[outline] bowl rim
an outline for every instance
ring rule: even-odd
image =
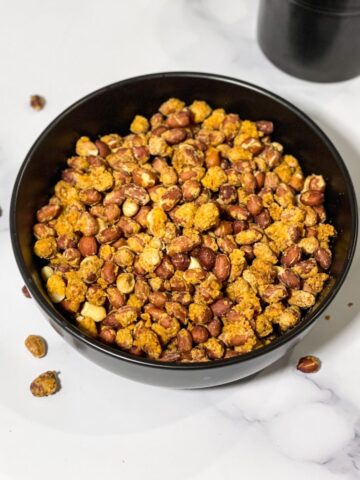
[[[288,343],[315,322],[332,301],[341,287],[349,271],[356,249],[358,230],[358,221],[357,202],[354,187],[348,170],[341,156],[329,138],[311,118],[290,102],[279,96],[263,88],[246,81],[223,75],[202,72],[180,71],[168,71],[137,76],[124,79],[100,88],[90,93],[73,103],[52,120],[34,142],[21,165],[14,184],[10,207],[10,230],[12,247],[17,264],[24,281],[32,296],[46,315],[52,319],[59,327],[78,340],[98,352],[126,362],[159,369],[175,370],[204,370],[218,368],[244,362],[264,355]],[[244,87],[274,100],[293,112],[315,132],[328,149],[336,161],[345,179],[350,199],[352,236],[348,249],[348,255],[343,270],[336,279],[334,284],[323,303],[316,312],[303,322],[301,322],[290,331],[268,345],[239,356],[207,362],[182,363],[153,360],[143,357],[137,357],[119,349],[114,348],[88,336],[83,333],[54,307],[46,301],[28,271],[21,253],[16,227],[16,209],[19,190],[23,175],[37,147],[54,127],[66,116],[82,104],[102,93],[128,84],[161,78],[170,78],[173,77],[185,77],[212,80]]]

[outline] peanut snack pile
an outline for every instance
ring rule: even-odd
[[[34,225],[34,254],[47,261],[42,273],[51,300],[72,315],[79,328],[88,335],[136,355],[166,361],[195,362],[227,358],[246,353],[268,344],[298,323],[304,310],[312,307],[329,276],[326,272],[331,264],[330,241],[336,234],[334,227],[326,222],[324,203],[325,182],[322,176],[313,174],[305,178],[297,159],[283,152],[282,145],[271,140],[273,122],[241,120],[237,114],[228,114],[221,108],[213,110],[205,101],[195,101],[188,107],[180,99],[170,98],[149,120],[139,114],[134,118],[128,135],[108,134],[94,141],[86,137],[78,138],[75,155],[67,160],[68,168],[64,170],[48,203],[37,211],[38,223]]]

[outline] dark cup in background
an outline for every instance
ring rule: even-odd
[[[360,74],[360,0],[261,0],[260,4],[258,22],[258,41],[262,50],[272,63],[289,74],[307,80],[319,82],[336,82],[350,79]]]

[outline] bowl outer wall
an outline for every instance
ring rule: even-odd
[[[334,297],[341,285],[349,269],[356,245],[357,229],[357,212],[356,199],[352,182],[342,159],[328,138],[305,114],[283,99],[258,87],[239,80],[217,75],[186,72],[170,72],[148,75],[122,81],[103,88],[81,99],[58,116],[42,133],[29,152],[21,168],[15,183],[10,210],[10,224],[13,247],[18,266],[31,293],[55,328],[83,354],[109,369],[128,377],[154,384],[184,388],[207,386],[229,382],[248,375],[257,371],[276,360],[303,337],[309,328]],[[31,227],[34,221],[34,211],[47,201],[49,194],[48,186],[56,182],[68,156],[72,153],[77,138],[81,135],[95,136],[113,131],[125,133],[133,116],[138,113],[149,115],[155,111],[159,104],[171,96],[178,96],[188,103],[195,99],[205,99],[214,107],[223,107],[228,111],[239,112],[242,118],[274,120],[275,126],[275,139],[283,143],[287,152],[292,153],[298,158],[306,173],[323,173],[328,182],[327,207],[331,219],[339,231],[332,269],[334,280],[312,310],[299,325],[271,345],[237,358],[208,363],[179,365],[136,358],[85,336],[58,311],[47,297],[38,274],[39,266],[31,251],[32,239]],[[339,214],[339,199],[343,208]]]

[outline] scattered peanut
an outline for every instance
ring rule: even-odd
[[[299,359],[297,366],[298,370],[304,373],[313,373],[317,372],[320,368],[321,364],[320,360],[316,357],[312,355],[308,355]]]
[[[40,358],[45,356],[47,348],[46,349],[46,344],[45,340],[41,337],[37,335],[30,335],[26,338],[25,343],[26,347],[34,357]]]
[[[27,287],[24,285],[22,288],[22,292],[25,297],[27,298],[31,298],[31,295]]]
[[[52,395],[56,393],[60,388],[60,384],[57,376],[57,372],[53,371],[47,371],[40,375],[31,383],[30,388],[32,394],[37,397],[42,397]]]
[[[30,98],[30,105],[34,110],[39,111],[43,109],[46,103],[45,98],[39,95],[32,95]]]

